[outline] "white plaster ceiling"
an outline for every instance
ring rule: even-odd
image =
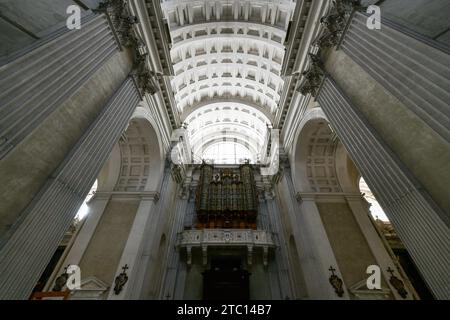
[[[171,55],[175,74],[171,82],[178,111],[188,127],[194,152],[198,156],[215,141],[233,141],[243,145],[253,153],[261,153],[267,139],[268,129],[276,113],[284,83],[280,75],[284,54],[284,42],[287,28],[295,7],[295,1],[288,0],[272,1],[267,0],[251,1],[219,0],[207,1],[166,0],[161,2],[162,8],[169,24],[172,41]]]

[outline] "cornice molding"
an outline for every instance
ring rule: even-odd
[[[101,191],[95,193],[93,197],[99,197],[99,199],[104,199],[111,198],[109,199],[134,200],[148,200],[156,202],[159,201],[160,193],[156,191]]]
[[[328,13],[319,20],[323,27],[322,31],[312,45],[320,47],[322,49],[339,45],[354,12],[361,9],[360,0],[334,0]]]
[[[360,0],[338,0],[333,1],[328,13],[320,19],[322,30],[316,39],[312,42],[308,56],[309,60],[309,67],[303,73],[299,84],[296,90],[305,96],[310,94],[315,98],[319,92],[326,74],[323,61],[321,56],[324,51],[329,48],[338,46],[342,40],[346,30],[350,22],[355,11],[361,9]]]
[[[324,65],[321,59],[320,54],[320,50],[315,54],[309,54],[309,58],[310,62],[308,69],[302,73],[302,79],[299,84],[296,90],[300,92],[302,95],[306,96],[310,94],[314,97],[316,97],[319,91],[324,79],[326,74],[324,69]]]
[[[104,0],[95,11],[103,13],[107,16],[112,29],[121,48],[129,48],[133,55],[134,64],[131,74],[137,86],[140,90],[141,98],[147,93],[152,95],[161,90],[156,74],[149,66],[147,60],[149,54],[148,49],[145,43],[140,37],[138,33],[135,29],[135,25],[140,23],[138,18],[131,14],[128,1],[122,0]]]
[[[349,200],[359,200],[364,199],[362,195],[358,193],[353,193],[339,192],[335,193],[321,192],[296,192],[296,198],[299,203],[306,201],[325,202],[345,202]]]

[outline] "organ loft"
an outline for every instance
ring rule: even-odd
[[[213,166],[204,163],[201,167],[200,184],[197,188],[196,199],[197,228],[201,229],[206,228],[224,228],[247,229],[256,229],[257,209],[257,197],[252,165],[246,164],[241,165],[238,170],[227,168],[215,170]]]

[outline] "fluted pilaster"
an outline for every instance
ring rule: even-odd
[[[331,78],[326,77],[317,99],[330,122],[368,184],[390,219],[430,288],[438,299],[450,299],[450,245],[449,218],[434,202],[419,183],[396,157],[363,117],[346,97]]]
[[[128,122],[140,99],[139,93],[132,78],[128,78],[109,101],[102,112],[88,129],[66,158],[49,178],[47,182],[26,209],[22,212],[19,220],[11,230],[9,236],[4,238],[0,248],[0,299],[27,299],[30,293],[55,251],[90,189],[103,165]]]
[[[366,26],[367,16],[360,12],[356,12],[346,33],[340,48],[365,70],[376,80],[447,141],[450,141],[450,54],[434,47],[402,31],[402,27],[383,19],[381,30],[371,30]]]
[[[0,160],[11,151],[52,113],[63,102],[75,93],[119,48],[105,14],[93,14],[83,18],[80,30],[67,30],[55,37],[43,40],[38,47],[33,46],[32,50],[9,63],[0,67],[1,78],[0,83]]]

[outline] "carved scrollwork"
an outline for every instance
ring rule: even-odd
[[[132,30],[132,26],[138,22],[138,18],[130,14],[128,7],[128,1],[124,0],[103,0],[99,5],[97,11],[105,13],[109,18],[120,41],[121,45],[127,47],[131,47],[134,43],[134,36]]]
[[[309,54],[310,61],[310,65],[308,69],[302,73],[303,78],[297,90],[303,95],[311,94],[312,96],[316,97],[323,80],[325,76],[324,66],[321,60],[320,55],[320,51],[315,54]]]
[[[143,64],[144,66],[136,68],[133,74],[137,82],[138,87],[140,88],[143,93],[147,93],[151,95],[152,95],[159,91],[159,86],[157,82],[155,80],[156,75],[152,72],[149,71],[144,62]]]
[[[360,4],[360,0],[336,0],[332,2],[329,13],[321,18],[320,21],[324,27],[323,31],[319,36],[313,43],[320,48],[324,48],[331,47],[338,45],[343,34],[350,19],[352,12],[357,9],[361,8]]]
[[[311,53],[309,53],[310,64],[308,69],[302,73],[302,77],[299,85],[296,90],[303,95],[311,94],[314,97],[316,97],[325,76],[324,66],[321,58],[323,50],[338,45],[343,37],[348,24],[354,11],[363,8],[360,4],[360,0],[334,0],[331,5],[328,14],[322,17],[320,21],[323,26],[323,30],[312,44]]]
[[[105,0],[100,3],[98,8],[96,11],[105,13],[108,17],[108,18],[121,46],[129,48],[132,50],[134,63],[132,75],[135,80],[137,85],[141,91],[142,96],[146,93],[152,95],[159,91],[159,86],[157,81],[155,81],[156,74],[150,70],[146,62],[148,54],[145,43],[141,40],[133,29],[134,24],[139,23],[138,18],[130,14],[127,0]]]
[[[153,72],[151,72],[146,62],[148,54],[146,51],[145,44],[141,41],[134,37],[133,43],[134,63],[132,74],[136,81],[138,86],[143,94],[147,93],[152,95],[159,91],[159,85],[155,79],[157,75]]]

